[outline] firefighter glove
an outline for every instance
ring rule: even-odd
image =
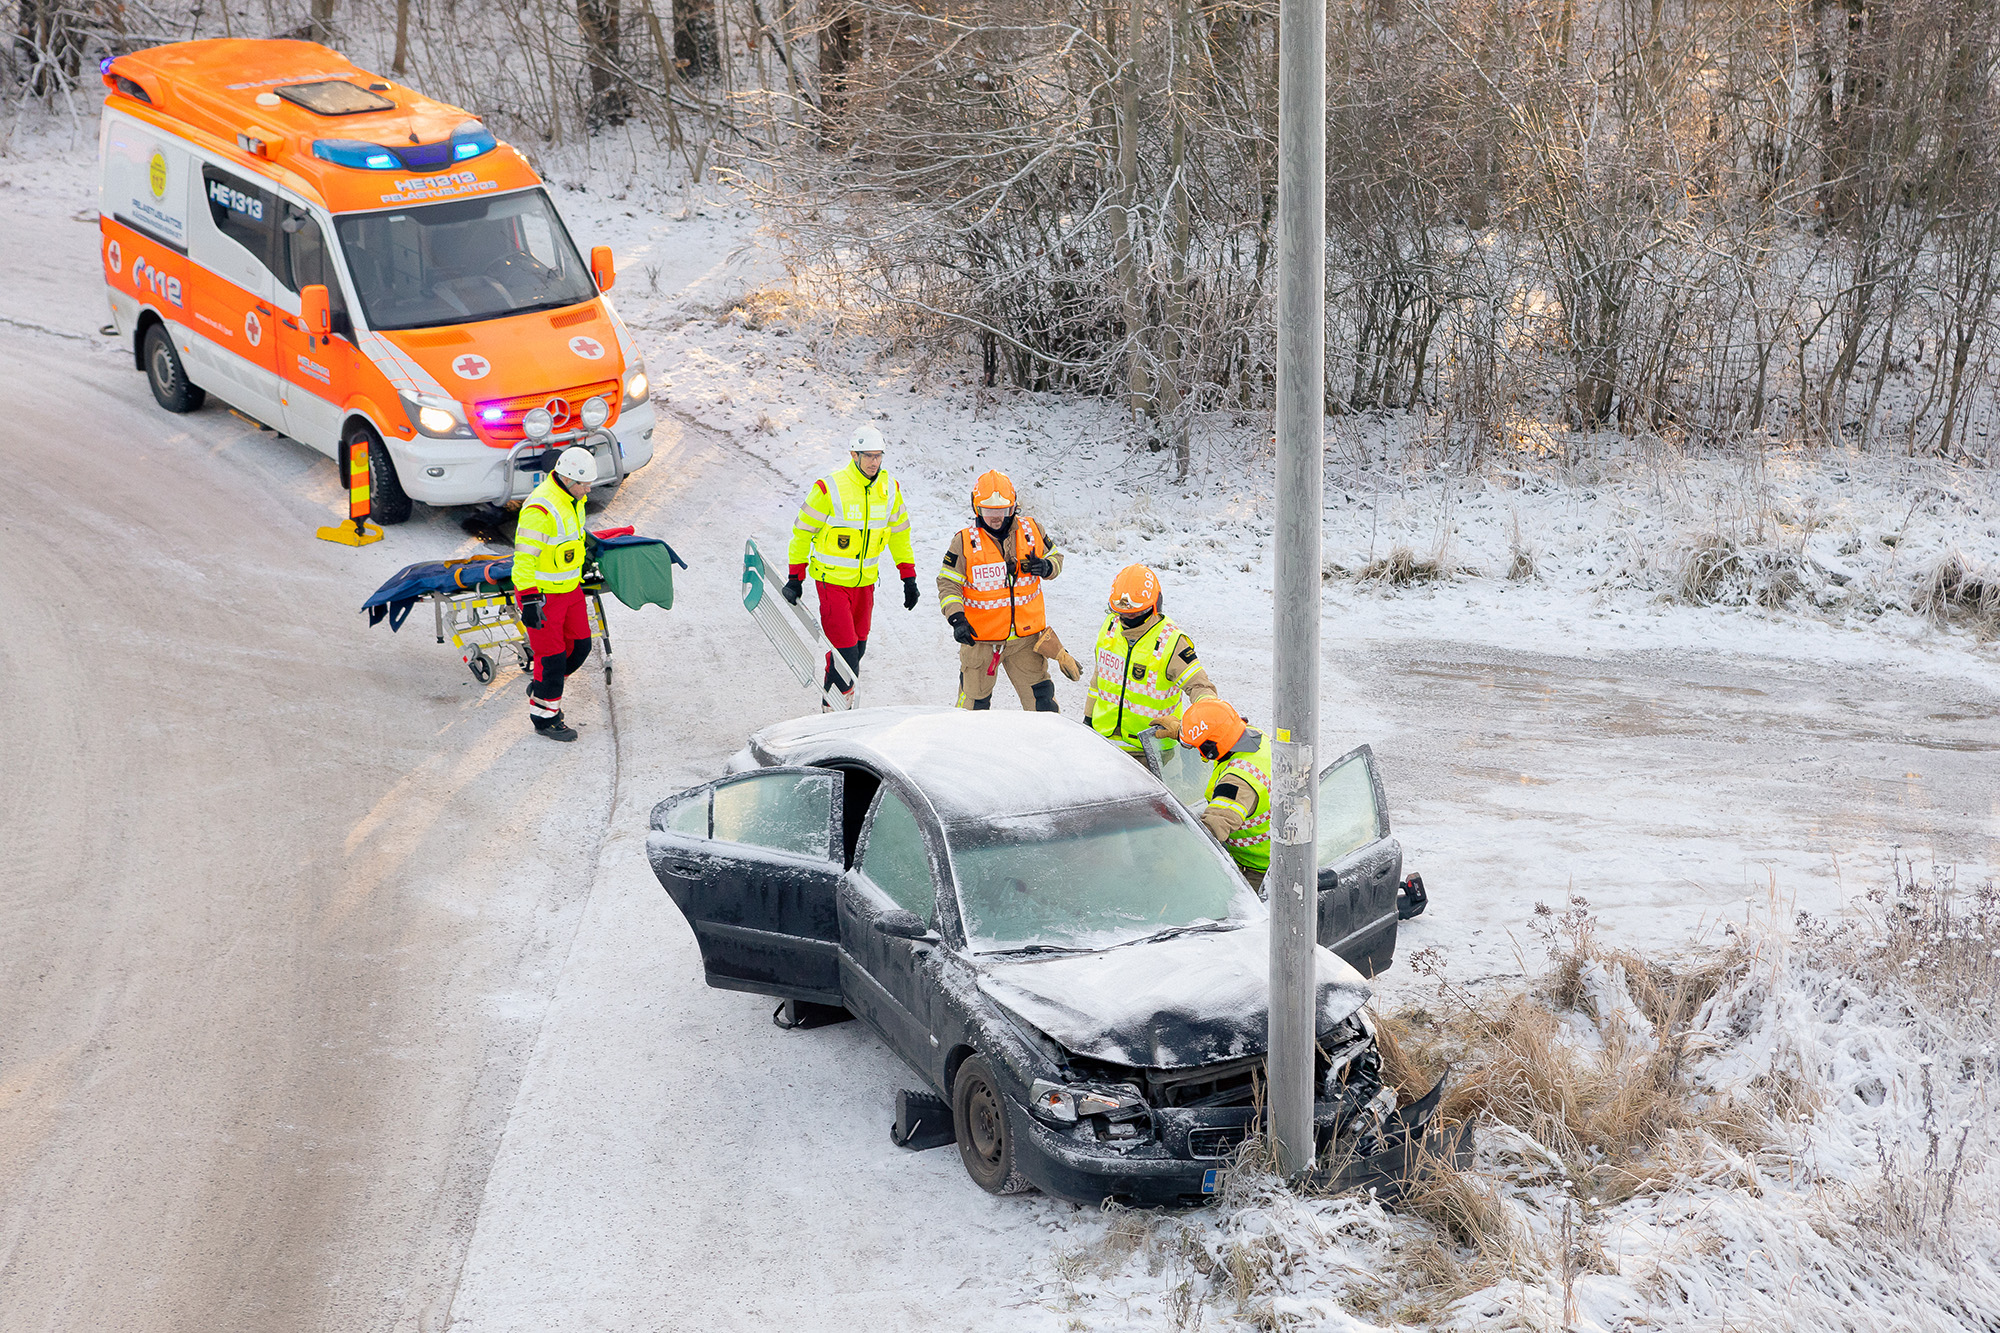
[[[1033,555],[1026,558],[1023,562],[1023,569],[1027,574],[1040,578],[1048,578],[1053,576],[1055,567],[1052,561],[1044,556]]]
[[[903,587],[903,602],[906,610],[914,609],[918,603],[919,597],[918,584],[914,577],[902,579]]]
[[[802,581],[795,576],[787,579],[781,590],[784,598],[789,604],[796,605],[800,600],[803,590]]]
[[[541,629],[544,623],[544,594],[536,593],[524,595],[520,600],[519,618],[525,627],[532,629]]]
[[[975,641],[973,631],[964,612],[954,612],[949,618],[954,639],[962,645],[971,646]]]

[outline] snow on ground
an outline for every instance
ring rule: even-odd
[[[691,938],[643,863],[644,816],[658,798],[716,774],[749,729],[812,706],[734,604],[741,539],[780,551],[799,495],[864,419],[884,429],[911,500],[925,603],[912,615],[885,604],[868,656],[870,703],[949,701],[956,659],[928,589],[977,470],[1005,467],[1071,556],[1049,593],[1054,621],[1080,656],[1095,632],[1110,575],[1137,559],[1162,569],[1170,611],[1193,633],[1218,684],[1255,720],[1269,695],[1271,470],[1254,419],[1209,423],[1186,486],[1112,405],[983,391],[969,362],[935,365],[839,332],[786,294],[782,266],[756,216],[725,190],[624,164],[543,162],[579,244],[614,245],[618,305],[647,353],[664,417],[655,464],[626,487],[611,515],[672,539],[690,561],[673,613],[613,614],[619,665],[602,720],[615,729],[614,811],[572,945],[547,995],[494,994],[492,1003],[539,1030],[488,1172],[469,1199],[477,1220],[447,1287],[415,1294],[385,1326],[477,1329],[802,1326],[898,1328],[1171,1326],[1172,1264],[1078,1285],[1107,1238],[1097,1214],[1041,1199],[992,1200],[971,1187],[949,1152],[904,1154],[887,1143],[889,1097],[911,1079],[859,1025],[782,1035],[759,999],[702,988]],[[1992,644],[1914,613],[1925,575],[1950,548],[1988,568],[2000,562],[1993,478],[1877,456],[1773,454],[1754,464],[1595,441],[1605,456],[1560,467],[1543,458],[1469,478],[1434,466],[1408,420],[1338,421],[1330,432],[1326,525],[1324,749],[1371,742],[1382,760],[1398,835],[1432,887],[1432,913],[1407,927],[1403,953],[1435,945],[1464,979],[1517,977],[1532,904],[1584,890],[1622,944],[1677,947],[1756,902],[1828,912],[1885,880],[1893,848],[1958,863],[1969,881],[2000,862],[1999,681]],[[17,125],[0,164],[0,213],[56,262],[13,270],[0,289],[0,318],[26,335],[86,343],[103,315],[91,250],[91,127]],[[1671,600],[1689,552],[1714,537],[1800,573],[1786,605],[1702,606]],[[1197,1224],[1358,1237],[1324,1262],[1367,1264],[1398,1226],[1365,1204],[1247,1201]],[[470,551],[451,519],[419,510],[419,520],[345,560],[355,600],[402,562]],[[478,691],[424,635],[329,627],[345,653],[418,660],[486,707],[514,708],[518,677]],[[1351,575],[1401,546],[1461,573],[1411,589]],[[299,497],[332,514],[332,472],[302,458]],[[123,368],[113,387],[148,421],[144,382]],[[1400,967],[1379,986],[1392,1004],[1426,985]],[[1507,580],[1517,546],[1532,554],[1535,578]],[[1057,682],[1065,711],[1081,709],[1082,686]],[[184,424],[214,432],[213,410]]]

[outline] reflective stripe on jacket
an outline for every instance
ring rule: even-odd
[[[1235,752],[1215,763],[1206,790],[1207,802],[1241,821],[1238,827],[1221,840],[1237,864],[1247,871],[1266,872],[1270,861],[1272,743],[1268,735],[1261,735],[1258,749],[1247,753]],[[1237,786],[1237,796],[1216,798],[1216,788],[1226,780]]]
[[[1141,751],[1140,736],[1157,722],[1174,723],[1184,707],[1182,686],[1199,666],[1186,667],[1177,678],[1171,654],[1184,632],[1164,615],[1135,640],[1127,639],[1115,613],[1106,619],[1096,642],[1094,671],[1089,691],[1089,722],[1092,728],[1132,753]],[[1161,737],[1163,751],[1177,743]]]
[[[585,552],[584,501],[570,496],[553,473],[545,476],[521,507],[517,524],[511,580],[517,593],[533,592],[558,593],[576,589],[582,576]]]
[[[788,548],[788,564],[796,573],[801,565],[817,581],[847,587],[871,586],[877,581],[877,561],[887,547],[904,577],[914,577],[914,557],[909,520],[899,484],[884,468],[871,482],[850,459],[848,464],[814,483],[797,515]]]
[[[994,642],[1041,633],[1047,624],[1040,577],[1020,571],[1020,562],[1045,553],[1046,537],[1033,519],[1021,515],[1009,535],[1015,559],[1009,559],[1003,543],[975,525],[962,530],[959,544],[966,563],[958,596],[976,641]],[[940,605],[947,615],[955,608]]]

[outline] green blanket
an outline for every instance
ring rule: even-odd
[[[642,544],[613,546],[607,545],[598,550],[596,561],[606,586],[625,606],[636,610],[649,603],[671,610],[673,599],[672,555],[669,547],[656,541]]]

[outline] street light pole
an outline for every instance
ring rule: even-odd
[[[1325,0],[1280,0],[1277,348],[1277,488],[1272,855],[1265,885],[1270,909],[1269,1126],[1281,1175],[1294,1179],[1315,1160],[1313,1125],[1316,970],[1317,865],[1315,752],[1318,728],[1323,431],[1325,184]]]

